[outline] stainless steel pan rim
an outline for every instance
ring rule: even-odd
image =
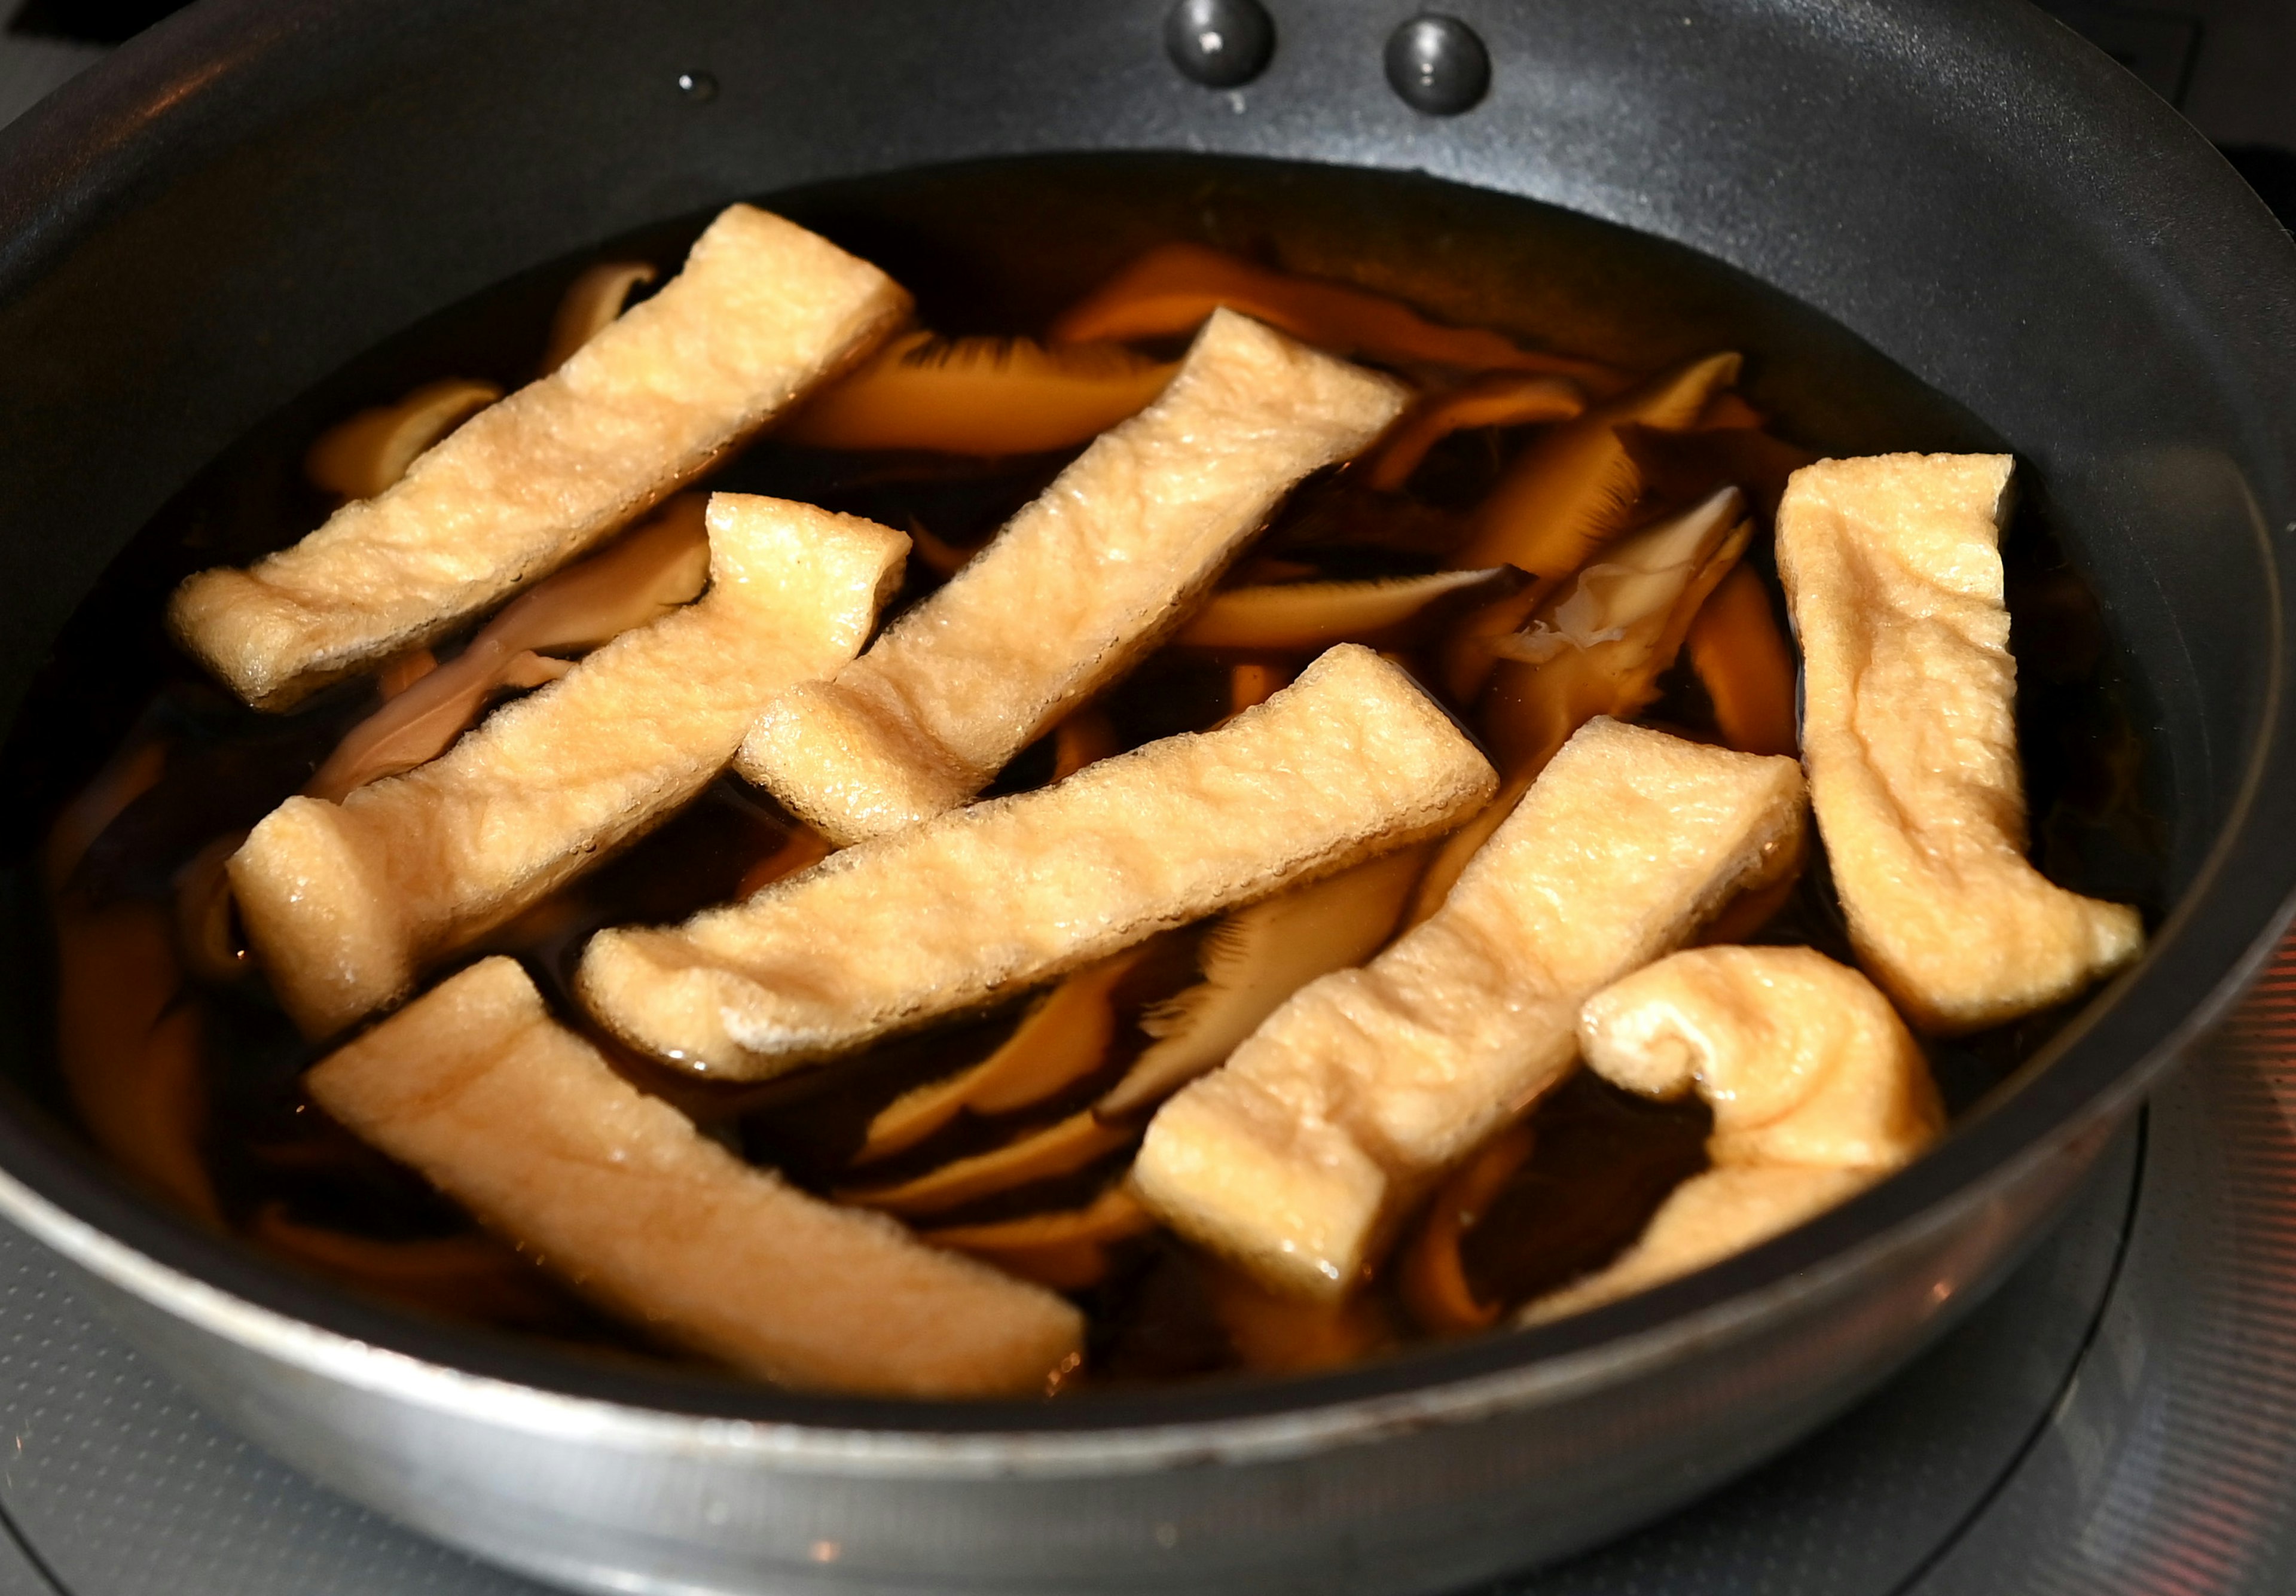
[[[2222,391],[2239,395],[2258,506],[2251,527],[2268,591],[2257,602],[2268,630],[2236,795],[2148,957],[1932,1156],[1807,1229],[1685,1282],[1562,1324],[1412,1353],[1341,1374],[1287,1381],[1237,1381],[1068,1404],[878,1403],[767,1392],[723,1381],[610,1370],[348,1301],[152,1208],[90,1166],[25,1105],[0,1115],[0,1206],[84,1265],[183,1316],[313,1371],[557,1433],[883,1468],[1000,1470],[1281,1454],[1526,1404],[1739,1331],[1788,1300],[1829,1289],[1871,1256],[1959,1221],[2038,1161],[2068,1156],[2117,1116],[2246,983],[2289,915],[2296,853],[2275,824],[2296,794],[2296,709],[2283,688],[2290,652],[2278,573],[2296,539],[2296,253],[2188,129],[2043,19],[1980,0],[1833,6],[1800,0],[1714,0],[1679,8],[1694,21],[1802,30],[1857,57],[1878,84],[1950,107],[1973,147],[1992,138],[2080,189],[2113,193],[2121,209],[2083,214],[2104,253],[2139,251],[2177,202],[2194,204],[2172,262],[2144,267],[2170,312],[2219,330]],[[415,30],[456,6],[323,0],[285,14],[259,0],[213,0],[155,32],[0,143],[0,307],[23,301],[117,214],[229,141],[303,103],[299,62],[340,63],[365,45],[403,62]],[[1572,175],[1572,148],[1528,153],[1469,118],[1448,144],[1425,128],[1303,104],[1257,121],[1209,103],[1055,109],[1024,128],[996,121],[987,88],[952,105],[937,138],[891,135],[841,159],[874,170],[985,152],[1174,146],[1414,169],[1567,205],[1702,248],[1814,303],[1923,374],[1955,365],[1949,333],[1879,325],[1857,283],[1754,220],[1697,207],[1706,173],[1659,174],[1639,187]],[[1077,53],[1130,37],[1136,5],[1079,7]],[[1988,50],[2010,50],[2029,70],[2030,95],[2012,101],[1976,73]],[[1513,13],[1479,17],[1502,67],[1494,108],[1504,112]],[[1304,36],[1265,86],[1270,102],[1300,87],[1279,76],[1325,45]],[[930,11],[891,2],[846,12],[913,27]],[[1587,32],[1621,24],[1574,13],[1564,20]],[[1350,26],[1375,8],[1339,5]]]

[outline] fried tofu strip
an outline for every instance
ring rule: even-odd
[[[1364,967],[1327,975],[1298,991],[1217,1070],[1182,1090],[1152,1120],[1131,1178],[1141,1198],[1179,1232],[1237,1260],[1271,1287],[1333,1299],[1356,1285],[1403,1212],[1432,1180],[1554,1085],[1574,1063],[1578,1007],[1595,991],[1682,942],[1738,889],[1797,852],[1802,829],[1803,783],[1792,760],[1738,754],[1598,717],[1572,736],[1464,873],[1439,910]]]
[[[1144,411],[1104,433],[944,587],[891,626],[864,656],[830,679],[792,689],[770,707],[742,746],[737,768],[832,840],[847,844],[926,820],[970,799],[1019,751],[1172,632],[1299,478],[1360,450],[1399,413],[1406,396],[1396,383],[1317,352],[1238,315],[1215,313],[1164,393]]]
[[[189,578],[171,601],[168,623],[183,645],[251,704],[284,709],[316,687],[439,636],[570,561],[699,474],[777,412],[867,352],[907,314],[907,294],[882,273],[791,223],[742,204],[724,211],[695,243],[682,273],[654,297],[605,326],[553,373],[478,414],[426,454],[388,491],[346,506],[314,533],[244,571],[216,569]]]
[[[292,796],[259,824],[229,863],[230,880],[252,942],[282,1002],[307,1035],[324,1036],[408,992],[422,968],[517,913],[691,799],[723,768],[759,704],[791,682],[833,670],[865,641],[878,606],[898,581],[906,539],[873,522],[779,500],[717,494],[707,509],[713,584],[699,602],[596,649],[561,680],[500,710],[430,764],[351,791],[340,802]]]
[[[494,957],[463,971],[317,1065],[306,1079],[313,1100],[357,1135],[405,1164],[594,1300],[664,1338],[788,1386],[884,1394],[948,1397],[1040,1394],[1081,1354],[1082,1315],[1056,1296],[953,1253],[929,1246],[890,1219],[824,1203],[733,1156],[668,1104],[628,1085],[591,1045],[552,1020],[529,977],[512,958]]]
[[[2008,456],[1895,456],[1822,462],[1794,473],[1778,513],[1777,556],[1805,659],[1802,748],[1816,817],[1857,958],[1918,1027],[1940,1035],[1983,1028],[2064,1000],[2138,956],[2144,935],[2136,910],[2086,898],[2053,885],[2027,861],[2026,815],[2013,716],[2015,677],[1998,544],[2013,463]]]
[[[1475,747],[1402,670],[1357,645],[1324,654],[1291,687],[1207,733],[1178,736],[1092,764],[1049,788],[980,803],[833,855],[811,870],[674,928],[609,929],[592,940],[578,975],[582,1001],[608,1026],[643,1051],[709,1074],[755,1080],[1048,980],[1173,927],[1444,830],[1489,797],[1496,778]]]
[[[1677,1188],[1629,1249],[1610,1265],[1529,1305],[1523,1319],[1536,1322],[1594,1307],[1700,1269],[1782,1233],[1906,1164],[1941,1133],[1944,1115],[1922,1049],[1882,993],[1866,977],[1806,948],[1712,947],[1678,953],[1635,973],[1591,998],[1580,1013],[1578,1037],[1586,1064],[1612,1083],[1654,1099],[1679,1098],[1693,1090],[1713,1108],[1714,1127],[1706,1147],[1713,1167]]]

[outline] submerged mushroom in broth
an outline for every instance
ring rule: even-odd
[[[252,708],[169,642],[170,590],[192,572],[255,563],[319,528],[353,494],[373,498],[495,403],[568,365],[626,303],[668,292],[709,217],[619,243],[506,285],[391,341],[258,428],[186,489],[118,560],[58,648],[15,735],[20,835],[54,937],[58,1099],[128,1179],[288,1265],[423,1313],[547,1338],[593,1355],[676,1359],[802,1386],[925,1394],[1073,1394],[1141,1379],[1304,1371],[1493,1328],[1616,1294],[1654,1216],[1683,1190],[1717,1193],[1712,1083],[1669,1078],[1663,1090],[1572,1065],[1579,1003],[1597,987],[1683,944],[1800,946],[1845,967],[1872,934],[1849,937],[1815,829],[1798,817],[1798,659],[1772,555],[1774,522],[1791,473],[1819,457],[1989,451],[1979,426],[1819,318],[1721,267],[1525,202],[1403,178],[1178,158],[999,163],[789,195],[767,209],[882,276],[917,307],[906,329],[857,317],[845,346],[808,347],[811,387],[726,413],[786,415],[554,574],[538,568],[467,619],[394,622],[414,642],[289,708]],[[1014,682],[1010,706],[956,697],[953,678],[872,708],[873,725],[1025,724],[1018,753],[842,850],[796,817],[868,810],[880,795],[821,785],[908,757],[813,755],[790,806],[734,744],[791,684],[745,676],[725,651],[676,680],[714,707],[586,692],[740,569],[718,566],[700,528],[708,495],[731,506],[785,501],[906,542],[900,584],[876,613],[878,636],[915,614],[900,672],[845,662],[871,656],[855,632],[810,665],[816,679],[898,682],[903,670]],[[2002,541],[2030,859],[2049,880],[2157,910],[2157,849],[2095,603],[2050,540],[2037,494]],[[334,932],[255,939],[234,893],[252,834],[288,813],[379,812],[390,784],[430,780],[394,854],[486,892],[546,825],[554,864],[499,903],[457,898],[455,934],[351,1003],[299,998]],[[1282,424],[1257,392],[1252,425],[1188,433],[1259,498],[1238,527],[1129,539],[1124,496],[1160,469],[1125,454],[1212,317],[1247,318],[1376,403],[1292,463],[1255,466],[1254,430]],[[1611,810],[1558,791],[1541,810],[1570,835],[1501,831],[1561,751],[1589,724],[1635,723],[1653,780],[1687,814],[1712,769],[1764,794],[1660,927],[1607,922],[1633,893],[1589,892],[1584,903],[1535,884],[1596,845]],[[839,914],[879,870],[923,905],[906,919],[822,925],[811,941],[893,1006],[839,1020],[834,968],[803,975],[700,927],[725,905],[806,942],[805,913]],[[2055,1029],[2068,1005],[1918,1042],[1881,1027],[1951,1114],[1966,1109]],[[820,1044],[763,1032],[715,1053],[629,1013],[666,1013],[738,974],[827,1015]],[[1354,1205],[1281,1174],[1342,1146],[1378,1176]],[[1688,870],[1655,826],[1611,840],[1607,870]],[[552,1204],[552,1138],[583,1168],[602,1148],[622,1172]],[[388,874],[345,854],[329,879],[389,919]],[[1544,986],[1534,1046],[1489,1023],[1523,980]],[[598,950],[642,933],[655,953],[608,999]],[[838,1316],[864,1313],[872,1280],[914,1296],[903,1312],[847,1337]],[[1536,938],[1629,950],[1568,979]],[[1171,572],[1127,570],[1097,613],[1091,561],[1184,558]],[[714,1268],[774,1272],[734,1311],[706,1285]],[[609,758],[555,696],[612,705]],[[1532,836],[1541,858],[1478,868],[1493,836]],[[1564,905],[1564,924],[1526,931],[1513,890]],[[1792,1069],[1751,1042],[1732,1054],[1734,1080]],[[1427,1061],[1484,1058],[1488,1100]],[[755,317],[775,315],[769,283],[717,297]],[[1792,1222],[1736,1212],[1717,1222],[1736,1240]],[[519,738],[462,738],[527,702]],[[722,1190],[709,1228],[681,1217],[693,1189]],[[1354,721],[1331,692],[1401,695]],[[917,628],[961,613],[972,631],[918,646]],[[1226,1083],[1231,1054],[1261,1058],[1250,1093]],[[937,1300],[965,1333],[926,1348]],[[537,528],[537,547],[574,547],[596,535]]]

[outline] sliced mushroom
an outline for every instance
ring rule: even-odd
[[[1770,419],[1735,390],[1724,390],[1714,394],[1695,421],[1694,429],[1701,432],[1755,432],[1766,426]]]
[[[791,681],[819,675],[854,654],[898,578],[906,540],[877,524],[783,501],[716,494],[708,508],[713,586],[702,599],[595,650],[554,686],[499,711],[435,761],[352,791],[339,803],[301,795],[289,799],[256,827],[228,868],[247,932],[283,1006],[309,1036],[323,1036],[409,991],[421,970],[516,915],[672,813],[717,776],[763,700]],[[415,697],[442,670],[396,701]]]
[[[175,921],[179,950],[191,974],[218,984],[235,982],[252,971],[252,956],[236,926],[226,868],[228,860],[244,841],[245,833],[234,832],[210,841],[176,871],[175,882]]]
[[[945,338],[918,330],[893,339],[868,361],[813,399],[777,431],[783,441],[838,449],[921,449],[987,456],[1043,452],[1081,445],[1140,410],[1162,392],[1178,366],[1151,361],[1115,343],[1065,343],[1048,349],[1028,339],[988,337]]]
[[[434,651],[425,646],[397,656],[381,665],[374,677],[377,692],[385,702],[397,697],[439,667]],[[663,507],[667,511],[679,501],[672,500]]]
[[[1156,646],[1235,557],[1279,497],[1309,471],[1352,455],[1384,428],[1404,402],[1398,384],[1316,352],[1239,317],[1222,314],[1207,325],[1169,388],[1147,409],[1102,436],[947,583],[896,621],[863,656],[830,680],[796,687],[768,709],[743,745],[737,768],[832,840],[846,843],[914,825],[969,800],[1022,749]]]
[[[1341,640],[1386,646],[1422,634],[1463,607],[1490,600],[1524,585],[1528,579],[1510,566],[1376,580],[1296,583],[1228,588],[1216,593],[1181,631],[1176,641],[1186,646],[1213,649],[1318,652]]]
[[[641,1051],[701,1073],[758,1080],[1036,985],[1176,926],[1442,831],[1487,800],[1496,779],[1474,746],[1404,672],[1367,650],[1343,645],[1317,660],[1291,687],[1210,732],[1171,737],[1094,764],[1054,786],[985,802],[849,849],[799,877],[673,928],[610,928],[591,941],[579,968],[578,990],[592,1014]]]
[[[206,1223],[220,1223],[220,1208],[200,1148],[209,1117],[200,1006],[185,998],[168,912],[157,904],[130,901],[97,907],[75,890],[53,901],[58,971],[57,1057],[67,1090],[92,1139],[136,1180]]]
[[[1778,560],[1804,656],[1803,754],[1831,868],[1858,958],[1921,1028],[1943,1034],[1993,1025],[2064,1000],[2139,956],[2144,935],[2136,909],[2089,899],[2054,885],[2030,863],[2014,712],[2015,673],[1997,546],[2014,464],[2008,456],[1904,455],[1824,462],[1797,472],[1780,507]]]
[[[1726,352],[1693,363],[1587,411],[1542,438],[1516,461],[1478,511],[1477,531],[1448,562],[1460,569],[1510,564],[1532,574],[1533,581],[1466,627],[1443,656],[1445,687],[1460,701],[1472,701],[1490,671],[1495,640],[1512,632],[1603,546],[1624,528],[1644,492],[1643,471],[1620,434],[1625,424],[1677,430],[1692,425],[1715,393],[1736,380],[1742,358]]]
[[[1107,1273],[1107,1245],[1152,1230],[1156,1221],[1119,1185],[1113,1185],[1084,1209],[1046,1213],[991,1223],[925,1230],[920,1233],[924,1240],[980,1258],[1010,1272],[1060,1290],[1078,1291],[1097,1283]]]
[[[727,1152],[667,1104],[637,1092],[586,1041],[552,1021],[539,994],[514,960],[496,957],[467,968],[321,1063],[306,1079],[313,1100],[363,1139],[416,1169],[491,1229],[513,1239],[580,1292],[660,1336],[786,1386],[917,1396],[1039,1394],[1080,1355],[1083,1318],[1058,1296],[918,1239],[886,1218],[820,1202]]]
[[[736,900],[745,898],[769,884],[809,868],[825,859],[834,851],[829,843],[809,828],[800,825],[794,827],[774,851],[757,861],[743,875],[735,891]]]
[[[1326,975],[1297,992],[1217,1069],[1167,1100],[1151,1123],[1131,1178],[1143,1200],[1184,1236],[1236,1261],[1273,1287],[1328,1301],[1346,1294],[1363,1276],[1402,1216],[1435,1180],[1561,1080],[1575,1060],[1578,1008],[1591,993],[1680,943],[1801,832],[1803,791],[1794,762],[1712,748],[1604,719],[1591,722],[1560,753],[1460,880],[1439,912],[1362,967]]]
[[[1110,1186],[1085,1208],[1031,1214],[1021,1218],[965,1226],[946,1226],[924,1230],[919,1234],[938,1245],[985,1254],[1081,1242],[1105,1242],[1143,1233],[1154,1227],[1154,1219],[1120,1183]]]
[[[383,493],[344,506],[317,531],[244,571],[216,569],[189,578],[170,601],[168,624],[185,647],[250,703],[284,709],[315,687],[436,639],[583,554],[718,462],[728,449],[815,385],[865,355],[909,312],[908,296],[881,272],[793,225],[743,204],[725,210],[698,240],[682,272],[656,295],[612,323],[557,371],[470,418]]]
[[[249,1226],[250,1236],[270,1249],[349,1286],[426,1310],[516,1327],[546,1324],[562,1314],[562,1304],[534,1265],[505,1244],[484,1234],[390,1240],[357,1236],[294,1221],[279,1203],[259,1207]]]
[[[1204,980],[1144,1014],[1141,1026],[1156,1040],[1096,1107],[1100,1115],[1111,1120],[1140,1113],[1221,1063],[1297,990],[1325,973],[1363,963],[1387,941],[1427,857],[1423,844],[1375,859],[1326,879],[1230,913],[1205,936],[1200,956]]]
[[[418,687],[387,702],[383,708],[352,729],[303,789],[308,796],[336,802],[353,790],[433,761],[481,716],[497,692],[529,690],[561,679],[571,670],[573,662],[523,651],[505,654],[489,651],[456,669],[441,670],[424,679]]]
[[[1423,1328],[1441,1334],[1464,1334],[1496,1324],[1505,1304],[1478,1298],[1466,1276],[1460,1244],[1532,1152],[1536,1139],[1529,1123],[1516,1123],[1493,1137],[1438,1189],[1398,1266],[1398,1285],[1406,1307]]]
[[[488,383],[463,379],[448,379],[418,387],[396,404],[363,410],[324,432],[306,453],[305,473],[314,485],[355,501],[375,498],[402,479],[415,460],[463,423],[502,397],[502,388]]]
[[[86,786],[64,805],[51,827],[41,857],[41,878],[52,899],[64,893],[92,844],[136,800],[157,785],[167,768],[168,747],[162,740],[135,742],[114,755]]]
[[[1105,1125],[1086,1110],[985,1153],[951,1161],[914,1179],[886,1186],[849,1188],[837,1193],[840,1201],[897,1214],[914,1215],[939,1212],[1041,1181],[1076,1172],[1126,1146],[1138,1134],[1134,1128]]]
[[[40,860],[56,938],[57,997],[55,1047],[64,1085],[92,1139],[135,1178],[206,1223],[220,1224],[220,1208],[201,1151],[208,1115],[200,1008],[186,999],[170,914],[159,905],[128,900],[98,906],[72,880],[89,847],[136,799],[157,785],[167,763],[168,745],[152,740],[132,745],[114,757],[64,809],[51,827]]]
[[[953,577],[986,545],[968,548],[951,544],[934,534],[915,518],[911,517],[909,531],[915,556],[921,564],[944,580]]]
[[[897,1098],[873,1119],[853,1164],[865,1165],[911,1148],[945,1127],[964,1111],[990,1115],[1012,1112],[1050,1098],[1099,1069],[1115,1033],[1114,989],[1138,961],[1139,950],[1134,949],[1068,978],[1034,1006],[1008,1039],[984,1060],[947,1079],[925,1084]]]
[[[1798,1224],[1911,1160],[1939,1135],[1944,1117],[1923,1053],[1884,997],[1861,975],[1806,948],[1716,947],[1679,953],[1653,964],[1588,999],[1578,1021],[1580,1048],[1588,1066],[1615,1084],[1653,1098],[1679,1098],[1693,1090],[1713,1108],[1715,1127],[1707,1145],[1712,1169],[1677,1188],[1627,1254],[1600,1271],[1532,1304],[1524,1317],[1539,1321],[1597,1305],[1703,1267]]]
[[[1436,444],[1455,432],[1472,429],[1572,420],[1586,409],[1585,399],[1577,385],[1562,378],[1496,372],[1449,391],[1423,400],[1403,417],[1382,442],[1365,477],[1369,487],[1389,492],[1402,489]]]
[[[427,762],[449,747],[500,690],[537,687],[563,676],[571,665],[545,656],[560,651],[594,646],[660,618],[697,596],[709,577],[709,555],[702,495],[677,495],[650,522],[599,554],[554,576],[512,603],[447,664],[419,674],[387,697],[384,706],[351,730],[303,789],[310,796],[336,802],[356,788]]]
[[[1713,705],[1717,726],[1726,744],[1746,753],[1791,755],[1798,752],[1795,664],[1775,614],[1767,589],[1753,569],[1741,565],[1732,570],[1701,606],[1684,640],[1688,661]]]
[[[1499,663],[1476,713],[1503,769],[1512,777],[1537,771],[1579,727],[1597,713],[1628,719],[1656,696],[1657,679],[1673,662],[1707,597],[1734,567],[1751,535],[1742,498],[1734,488],[1725,488],[1693,508],[1613,544],[1600,562],[1587,567],[1521,630],[1494,644]]]
[[[1147,252],[1054,320],[1052,336],[1061,342],[1126,341],[1186,334],[1222,307],[1254,317],[1333,352],[1477,370],[1530,371],[1571,377],[1608,391],[1617,385],[1617,374],[1598,363],[1531,350],[1493,331],[1438,325],[1397,300],[1360,288],[1275,271],[1200,245],[1175,242]]]
[[[1063,780],[1089,765],[1123,752],[1113,724],[1105,710],[1095,705],[1088,705],[1071,713],[1055,728],[1054,781]]]
[[[585,269],[567,289],[555,313],[540,369],[542,376],[554,372],[622,315],[630,293],[638,286],[653,282],[658,275],[652,265],[640,262],[602,262]]]
[[[1774,522],[1779,501],[1792,473],[1816,461],[1816,454],[1751,427],[1697,427],[1683,430],[1628,423],[1620,426],[1617,432],[1640,471],[1647,492],[1660,498],[1681,503],[1703,496],[1718,482],[1738,485],[1765,522]],[[1717,399],[1736,397],[1726,391]]]
[[[1621,540],[1551,600],[1524,630],[1499,639],[1492,647],[1498,664],[1476,712],[1501,769],[1505,782],[1492,804],[1445,841],[1419,886],[1408,920],[1415,925],[1434,914],[1470,860],[1496,829],[1554,753],[1583,725],[1599,714],[1628,719],[1650,703],[1706,598],[1738,559],[1751,533],[1737,490],[1726,488],[1698,506]]]

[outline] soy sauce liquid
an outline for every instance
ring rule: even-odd
[[[1562,211],[1412,177],[1161,155],[1038,159],[897,175],[773,197],[768,205],[883,267],[915,293],[922,323],[945,333],[1041,334],[1051,317],[1148,248],[1178,239],[1397,295],[1433,317],[1646,374],[1724,347],[1749,357],[1741,392],[1772,418],[1771,431],[1816,455],[1999,448],[1983,427],[1827,320],[1708,259]],[[193,570],[245,563],[308,532],[332,508],[300,470],[311,439],[342,416],[446,375],[528,382],[561,292],[594,259],[650,259],[666,280],[709,216],[696,215],[539,269],[436,316],[316,385],[191,481],[120,555],[66,629],[10,741],[14,837],[45,838],[60,810],[124,746],[165,742],[166,772],[90,846],[75,885],[94,905],[165,904],[196,853],[266,814],[378,701],[371,679],[340,684],[285,717],[249,712],[192,666],[161,632],[165,596]],[[427,1311],[621,1353],[673,1357],[474,1232],[461,1213],[307,1105],[299,1078],[317,1057],[272,1002],[260,978],[192,983],[206,1113],[198,1148],[222,1223],[298,1263]],[[664,827],[470,950],[519,956],[559,1010],[642,1086],[672,1099],[726,1144],[817,1192],[840,1185],[871,1116],[902,1091],[985,1057],[1013,1027],[1018,1003],[879,1046],[857,1058],[749,1088],[700,1083],[628,1056],[586,1023],[568,987],[584,938],[602,925],[670,921],[729,898],[794,827],[770,800],[728,777]],[[2047,532],[2045,506],[2030,492],[2005,542],[2035,859],[2060,884],[2161,912],[2161,835],[2098,606]],[[1581,1073],[1536,1112],[1533,1149],[1461,1249],[1477,1296],[1513,1304],[1615,1257],[1675,1184],[1704,1166],[1702,1107],[1646,1103]],[[1301,486],[1246,559],[1285,559],[1337,579],[1425,572],[1535,429],[1464,432],[1439,445],[1399,498],[1332,473]],[[804,450],[767,438],[699,486],[800,498],[973,547],[1053,479],[1074,452],[991,459]],[[1177,1238],[1158,1232],[1116,1246],[1103,1279],[1077,1293],[1092,1322],[1087,1384],[1208,1374],[1240,1368],[1250,1349],[1215,1304],[1220,1275]],[[890,1181],[1087,1107],[1148,1044],[1137,1013],[1196,979],[1194,929],[1160,937],[1118,989],[1119,1037],[1099,1073],[1021,1114],[988,1123],[968,1117],[868,1172]],[[1121,746],[1211,726],[1229,712],[1232,660],[1167,650],[1103,700]],[[1963,1111],[2035,1050],[2067,1017],[2052,1012],[1931,1051],[1948,1107]],[[932,1216],[932,1223],[981,1222],[1085,1203],[1120,1171],[1130,1153]],[[1847,961],[1849,950],[1820,857],[1759,941],[1807,943]],[[470,1267],[390,1274],[308,1242],[312,1234],[393,1246],[446,1242]],[[1645,720],[1711,736],[1713,715],[1693,676],[1677,667]],[[1424,1335],[1382,1281],[1361,1300],[1358,1351]],[[993,790],[1021,791],[1050,777],[1050,746],[1022,753]],[[1775,588],[1765,505],[1749,560]],[[914,558],[897,611],[939,580]]]

